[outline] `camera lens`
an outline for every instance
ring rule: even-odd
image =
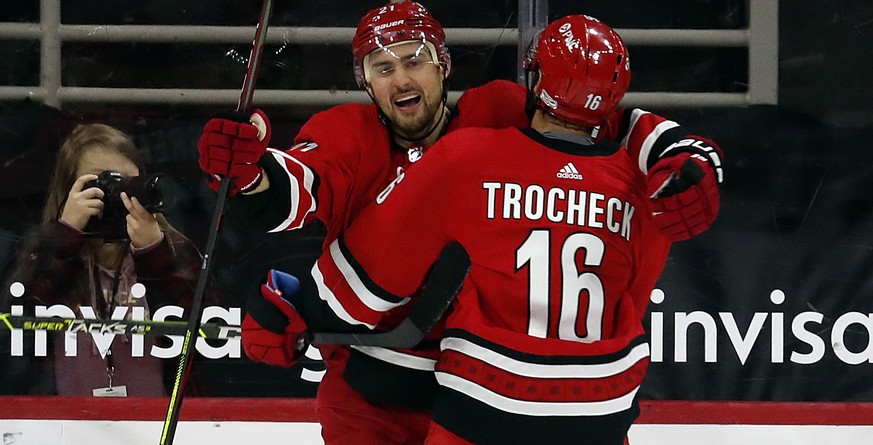
[[[165,210],[165,200],[162,185],[166,182],[161,175],[152,175],[150,176],[139,176],[130,178],[125,191],[129,196],[134,197],[150,212],[159,212]]]

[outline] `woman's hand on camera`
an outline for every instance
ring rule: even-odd
[[[60,216],[59,220],[76,229],[83,230],[89,220],[92,216],[99,215],[103,211],[104,205],[102,199],[104,195],[103,191],[96,187],[85,188],[86,183],[95,180],[99,177],[93,174],[85,174],[77,179],[74,183],[68,195]]]
[[[136,248],[142,248],[147,247],[161,240],[163,235],[157,220],[155,216],[143,207],[141,203],[135,197],[131,198],[123,191],[120,195],[122,201],[128,212],[126,218],[127,226],[127,230],[132,246]]]

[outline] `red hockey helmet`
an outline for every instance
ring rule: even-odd
[[[524,65],[529,74],[528,87],[538,107],[563,120],[586,126],[601,125],[607,116],[612,113],[628,89],[631,75],[626,45],[617,33],[607,25],[591,17],[582,15],[569,15],[550,23],[540,34],[536,44],[526,57]]]
[[[439,22],[432,17],[428,10],[418,3],[411,1],[395,2],[371,10],[363,17],[358,26],[352,43],[355,62],[355,73],[358,83],[362,86],[366,84],[365,72],[363,64],[366,55],[377,49],[386,47],[399,42],[417,40],[431,47],[434,62],[446,67],[450,64],[450,55],[444,43],[445,35],[443,28]]]

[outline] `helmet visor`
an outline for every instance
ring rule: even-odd
[[[363,79],[368,83],[379,78],[388,78],[401,71],[410,74],[421,71],[434,64],[439,65],[436,49],[430,42],[422,38],[421,40],[404,40],[379,47],[365,56],[363,62]]]

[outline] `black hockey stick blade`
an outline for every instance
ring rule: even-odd
[[[409,316],[398,326],[390,331],[384,332],[352,333],[314,333],[310,341],[315,344],[341,344],[363,346],[375,346],[389,348],[411,348],[419,344],[446,312],[459,292],[470,269],[470,259],[465,249],[458,243],[451,243],[443,250],[433,266],[416,304],[411,311]]]
[[[18,329],[26,331],[61,331],[81,333],[128,335],[166,336],[167,335],[182,336],[187,333],[188,321],[121,320],[103,319],[89,319],[35,316],[21,316],[8,313],[0,313],[0,331]],[[228,339],[242,336],[240,327],[207,322],[199,324],[196,335],[202,338],[213,339]]]

